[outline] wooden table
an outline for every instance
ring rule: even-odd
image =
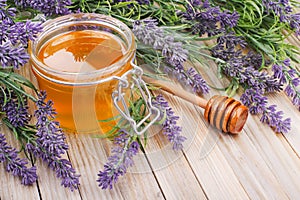
[[[291,103],[284,93],[269,95],[270,103],[274,103],[286,113],[285,117],[292,118],[292,130],[287,134],[276,134],[267,126],[261,123],[258,116],[250,116],[244,129],[240,135],[234,136],[221,133],[208,126],[204,119],[202,109],[174,96],[164,93],[169,102],[180,117],[180,123],[183,128],[183,135],[187,137],[184,150],[177,153],[173,151],[158,127],[152,128],[146,150],[146,154],[141,153],[135,157],[135,164],[125,176],[120,178],[113,190],[102,190],[96,185],[97,174],[105,162],[110,150],[110,142],[105,139],[98,139],[83,135],[67,134],[67,141],[70,147],[68,157],[81,176],[81,184],[79,190],[72,192],[60,186],[60,180],[55,178],[54,172],[48,169],[47,165],[38,160],[37,165],[39,178],[37,183],[30,187],[26,187],[20,184],[20,180],[5,172],[2,163],[0,169],[0,200],[18,199],[69,200],[84,199],[88,200],[97,199],[213,199],[300,199],[300,193],[300,113]],[[200,68],[203,75],[208,82],[218,87],[222,87],[223,83],[215,75],[216,67],[212,64],[210,69]],[[7,128],[1,124],[0,131],[9,136],[8,140],[10,144],[17,145],[12,140],[12,136]],[[27,77],[31,77],[28,68],[24,68],[21,73]],[[206,98],[218,93],[218,91],[212,90]],[[300,44],[298,39],[291,38],[291,42]]]

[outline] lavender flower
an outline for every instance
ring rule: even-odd
[[[135,21],[133,25],[133,32],[138,40],[143,42],[144,44],[148,45],[153,46],[154,49],[162,51],[162,55],[168,59],[169,60],[176,63],[181,63],[187,60],[188,56],[188,51],[182,47],[182,43],[180,42],[175,42],[173,37],[170,35],[165,35],[163,29],[158,27],[157,24],[156,20],[148,19],[147,19],[139,21]]]
[[[241,97],[240,100],[241,98],[242,103],[248,107],[251,114],[262,114],[260,121],[267,124],[271,127],[275,129],[276,132],[286,133],[287,132],[291,129],[291,119],[289,118],[283,119],[283,112],[281,111],[276,111],[276,106],[274,105],[267,107],[267,99],[263,94],[262,90],[258,88],[259,89],[247,89]]]
[[[36,104],[37,105],[37,109],[34,114],[37,119],[37,121],[36,126],[38,131],[37,134],[38,137],[37,142],[38,146],[44,149],[48,152],[49,152],[53,155],[57,156],[61,154],[64,154],[68,148],[68,146],[65,142],[65,138],[66,138],[61,129],[58,122],[53,120],[54,116],[56,113],[52,107],[53,106],[53,102],[49,100],[49,101],[45,103],[46,96],[46,92],[41,92],[39,95],[38,100]]]
[[[106,188],[112,189],[114,184],[118,181],[119,176],[123,176],[126,172],[128,167],[132,166],[133,164],[133,156],[137,154],[139,149],[139,145],[138,142],[134,141],[132,137],[129,133],[124,130],[120,130],[120,134],[116,137],[114,139],[114,145],[115,145],[112,150],[112,155],[108,158],[108,162],[104,165],[104,170],[99,172],[97,181],[102,189],[108,189]]]
[[[41,92],[38,96],[39,99],[36,103],[38,109],[36,110],[34,115],[37,119],[36,127],[37,127],[36,139],[35,144],[27,144],[25,149],[31,152],[37,157],[41,157],[44,161],[48,163],[49,167],[55,171],[58,178],[61,178],[62,180],[61,184],[65,187],[67,187],[73,191],[74,189],[78,189],[79,181],[79,175],[75,174],[76,173],[71,164],[68,160],[61,159],[61,155],[65,153],[68,149],[68,146],[65,142],[65,138],[66,138],[61,129],[58,122],[54,120],[55,111],[52,107],[53,105],[52,101],[45,102],[46,98],[46,92]]]
[[[193,91],[196,93],[206,94],[209,93],[209,88],[206,82],[199,73],[198,74],[194,68],[189,68],[187,71],[187,72],[188,77],[189,85],[193,85]]]
[[[235,77],[236,80],[245,87],[259,88],[264,92],[271,92],[280,91],[282,88],[282,84],[277,81],[274,77],[270,76],[265,72],[261,72],[257,70],[261,65],[261,55],[255,53],[251,51],[244,55],[241,49],[246,47],[246,42],[240,37],[234,36],[233,33],[229,33],[229,34],[219,37],[217,41],[217,45],[211,49],[212,55],[226,62],[222,66],[223,72],[227,75],[231,77]],[[255,63],[249,59],[252,59],[260,62]]]
[[[17,22],[11,26],[6,29],[6,35],[7,39],[11,42],[12,45],[21,44],[26,47],[28,45],[28,41],[30,40],[34,41],[36,39],[36,35],[40,32],[42,31],[42,27],[41,23],[32,22],[28,20],[26,23],[21,22]]]
[[[192,33],[201,36],[208,33],[208,36],[212,36],[220,34],[225,32],[226,28],[232,28],[236,26],[239,18],[239,14],[237,12],[229,13],[226,9],[223,13],[219,7],[211,7],[208,1],[201,2],[197,1],[189,1],[189,4],[187,4],[186,12],[180,13],[186,23],[190,24],[192,27]],[[195,8],[200,5],[200,9]]]
[[[30,7],[39,11],[43,13],[47,16],[58,15],[65,15],[70,13],[68,6],[70,6],[72,2],[70,1],[72,0],[15,0],[15,4],[23,8]]]
[[[6,116],[11,124],[15,127],[22,127],[28,124],[29,120],[30,120],[30,116],[28,112],[28,106],[25,101],[24,105],[20,104],[16,101],[19,101],[12,98],[6,103],[6,104],[2,106],[2,112],[3,110],[6,114]],[[0,101],[1,103],[5,103],[1,100]]]
[[[296,13],[298,14],[293,14],[289,16],[289,22],[291,29],[295,30],[296,35],[300,35],[300,13]]]
[[[262,117],[261,116],[261,120],[263,123],[267,123],[270,127],[274,128],[277,133],[287,133],[291,128],[291,119],[289,118],[285,119],[281,119],[283,118],[283,112],[281,111],[276,112],[276,105],[271,105],[264,111]]]
[[[153,102],[153,105],[159,108],[163,113],[163,115],[166,115],[166,119],[164,121],[162,125],[163,127],[163,134],[167,136],[168,140],[172,143],[173,143],[173,149],[176,150],[180,150],[183,148],[183,144],[182,144],[186,139],[186,137],[180,135],[182,129],[181,127],[177,125],[177,120],[180,118],[177,116],[175,116],[173,111],[171,107],[169,107],[168,103],[164,98],[162,95],[158,95]]]
[[[12,18],[16,15],[16,9],[14,8],[8,7],[6,2],[8,1],[4,0],[0,0],[0,20],[2,21],[13,22]]]
[[[277,77],[281,76],[280,72],[276,72],[276,77],[268,75],[267,72],[261,72],[256,69],[261,67],[262,56],[251,51],[244,55],[241,49],[246,47],[246,42],[240,37],[235,36],[231,33],[218,37],[216,46],[212,48],[212,55],[217,58],[220,58],[223,62],[219,61],[219,65],[225,74],[232,78],[246,89],[240,98],[243,104],[247,106],[251,114],[262,114],[261,121],[267,124],[278,132],[287,132],[290,128],[290,119],[282,119],[282,111],[277,112],[274,106],[267,107],[267,98],[264,93],[280,91],[282,88],[282,82],[277,81]],[[281,68],[274,67],[277,71]],[[253,60],[258,62],[253,62]]]
[[[240,98],[241,102],[246,106],[249,107],[249,112],[252,114],[261,114],[266,110],[267,102],[267,97],[263,96],[263,92],[262,90],[258,88],[254,89],[255,88],[248,88],[250,89],[246,89]]]
[[[188,85],[192,87],[195,92],[199,92],[208,93],[208,87],[206,83],[199,73],[192,69],[186,71],[183,66],[184,62],[188,59],[188,51],[183,48],[183,42],[176,42],[173,36],[166,34],[162,28],[158,27],[156,21],[150,19],[146,19],[141,21],[135,21],[133,27],[133,32],[138,40],[147,45],[152,46],[155,50],[159,50],[164,58],[166,63],[169,64],[164,68],[167,70],[172,68],[174,73],[179,81]]]
[[[2,89],[3,94],[0,94],[1,108],[6,114],[5,122],[18,133],[19,139],[26,143],[25,151],[28,153],[33,153],[33,156],[41,158],[48,163],[49,167],[56,171],[56,176],[62,179],[62,185],[73,190],[78,188],[79,182],[79,177],[68,160],[61,159],[61,155],[67,152],[68,146],[65,142],[65,137],[60,128],[58,122],[54,121],[54,117],[55,113],[51,101],[45,102],[46,94],[41,92],[37,101],[37,109],[33,115],[38,119],[36,125],[37,133],[34,132],[28,123],[30,119],[28,112],[26,97],[19,94],[19,97],[14,96],[14,92],[10,92],[8,101],[4,103],[4,99],[6,91]],[[1,67],[5,68],[9,67],[18,68],[23,65],[28,61],[29,57],[25,49],[27,47],[28,41],[36,39],[36,34],[42,30],[41,24],[29,21],[23,22],[15,22],[13,18],[15,14],[16,9],[7,7],[5,0],[0,0],[0,19],[1,23],[0,28],[0,63]],[[26,167],[27,161],[17,158],[15,149],[8,148],[3,138],[0,138],[0,147],[4,149],[2,153],[0,149],[1,162],[8,161],[7,169],[15,175],[22,176],[22,184],[31,184],[36,180],[35,167],[28,169]],[[15,1],[19,6],[31,6],[35,8],[39,8],[50,15],[52,12],[56,14],[62,14],[67,12],[67,8],[63,7],[71,1],[29,1]],[[16,81],[14,85],[19,88],[27,84]],[[20,98],[26,99],[23,102]],[[14,87],[8,86],[13,89]]]
[[[13,18],[15,15],[16,8],[8,8],[5,1],[2,0],[0,3],[0,19],[1,23],[0,28],[0,64],[3,68],[12,67],[16,69],[28,62],[29,57],[25,49],[27,46],[29,40],[34,40],[36,36],[42,29],[41,24],[28,21],[26,23],[20,22],[14,22]]]
[[[20,46],[18,47],[13,47],[11,43],[9,42],[7,42],[3,44],[0,44],[0,65],[5,68],[7,67],[11,67],[12,66],[17,69],[20,66],[22,66],[28,62],[29,57],[24,48]]]
[[[24,159],[19,158],[18,155],[17,157],[18,153],[15,148],[10,147],[7,143],[4,135],[0,133],[0,162],[5,162],[6,164],[6,169],[7,171],[12,173],[13,175],[21,177],[22,179],[21,183],[25,185],[30,185],[34,183],[37,180],[36,167],[27,168],[27,166],[25,166],[29,163]]]
[[[300,35],[300,13],[294,14],[292,14],[292,8],[289,1],[287,0],[272,1],[270,0],[263,0],[262,2],[264,6],[265,6],[268,13],[272,12],[277,16],[278,16],[281,22],[288,23],[291,29],[295,30],[296,35]]]
[[[287,95],[292,99],[292,103],[300,110],[300,91],[298,87],[300,83],[300,78],[295,69],[291,68],[291,64],[289,59],[285,59],[287,60],[282,61],[282,63],[277,63],[272,66],[273,76],[279,83],[286,86],[284,90]]]

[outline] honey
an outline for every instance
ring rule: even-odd
[[[108,80],[113,76],[120,76],[131,69],[130,61],[132,60],[134,53],[134,46],[132,33],[128,29],[129,34],[124,36],[120,30],[114,28],[114,26],[120,26],[119,22],[111,19],[105,16],[97,15],[92,17],[73,14],[70,18],[59,18],[58,21],[74,21],[80,24],[67,28],[63,26],[61,32],[57,27],[53,27],[50,21],[45,27],[48,34],[42,34],[36,43],[30,45],[32,70],[37,80],[40,89],[46,91],[48,95],[48,99],[51,99],[57,112],[57,118],[64,129],[77,132],[108,132],[116,122],[112,121],[107,122],[107,119],[112,119],[118,114],[114,107],[111,95],[116,88],[117,80]],[[89,28],[77,28],[83,26],[88,20]],[[90,26],[91,18],[94,24]],[[108,26],[107,22],[111,23],[113,26]],[[100,19],[95,21],[95,17]]]
[[[123,56],[122,49],[122,44],[119,42],[112,36],[107,33],[103,32],[97,32],[90,30],[85,31],[80,31],[70,32],[59,36],[53,39],[44,45],[38,54],[38,58],[46,65],[53,69],[65,72],[73,72],[92,71],[107,67],[119,60]]]

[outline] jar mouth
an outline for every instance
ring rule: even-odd
[[[55,77],[67,82],[69,82],[69,78],[74,80],[75,75],[77,77],[75,82],[84,82],[85,78],[93,78],[91,79],[107,77],[107,75],[112,74],[119,69],[124,66],[124,64],[128,63],[130,59],[133,59],[135,52],[136,47],[135,46],[134,36],[131,30],[127,25],[120,21],[112,17],[100,14],[90,13],[79,13],[77,14],[71,14],[63,16],[50,20],[46,21],[43,25],[43,32],[38,35],[35,41],[29,41],[29,48],[30,60],[33,64],[33,70],[38,70],[38,73],[46,74],[50,74],[51,77]],[[88,30],[103,31],[112,33],[116,35],[121,39],[124,46],[123,56],[118,60],[112,64],[103,68],[90,71],[86,71],[72,72],[62,71],[54,69],[42,62],[38,55],[43,45],[53,37],[58,34],[68,32],[77,31],[80,30]],[[53,82],[53,78],[51,78]]]

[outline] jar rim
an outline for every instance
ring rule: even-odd
[[[48,20],[42,24],[44,31],[37,36],[36,40],[29,42],[29,47],[30,61],[39,66],[37,67],[47,73],[49,72],[54,74],[58,76],[79,76],[102,75],[111,74],[119,69],[132,58],[134,54],[136,49],[134,37],[133,33],[129,27],[124,23],[117,19],[106,15],[93,13],[75,13],[67,15],[61,16],[54,19]],[[46,33],[56,30],[61,26],[68,24],[73,25],[77,23],[81,24],[86,23],[90,25],[108,25],[115,30],[124,35],[129,45],[125,49],[124,54],[121,59],[110,65],[103,68],[91,71],[77,72],[69,72],[57,70],[50,67],[42,62],[37,56],[36,47],[40,39],[44,37]],[[35,68],[37,66],[32,66]]]

